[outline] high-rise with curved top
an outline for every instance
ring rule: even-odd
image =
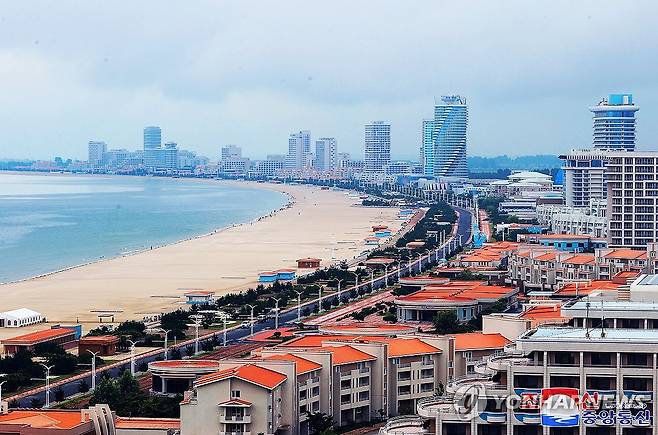
[[[610,94],[608,98],[604,98],[595,106],[589,107],[593,114],[593,148],[622,149],[630,151],[634,151],[636,142],[636,123],[635,114],[640,108],[633,103],[632,94]]]
[[[431,124],[433,128],[431,138],[432,146],[427,148],[426,161],[430,160],[434,163],[431,165],[433,173],[429,175],[448,177],[468,177],[466,132],[468,121],[468,111],[465,99],[457,95],[441,96],[439,101],[435,102],[434,119]]]

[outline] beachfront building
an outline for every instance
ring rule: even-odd
[[[338,163],[337,150],[337,142],[335,138],[323,137],[325,138],[319,138],[315,143],[315,158],[316,160],[314,165],[317,171],[328,171],[337,168]]]
[[[390,136],[390,124],[383,121],[376,121],[365,125],[365,158],[364,156],[365,165],[364,170],[366,174],[384,174],[386,166],[390,163],[390,149],[391,145]]]
[[[55,328],[38,331],[6,339],[0,341],[3,346],[5,355],[12,355],[22,350],[30,351],[34,351],[35,347],[40,344],[53,344],[61,347],[65,349],[69,349],[75,346],[76,335],[77,333],[76,329],[67,327]]]
[[[120,339],[119,337],[112,335],[100,335],[98,336],[88,336],[80,338],[78,342],[78,355],[85,355],[89,352],[97,353],[100,357],[107,356],[111,356],[116,354],[116,348],[119,343]]]
[[[290,134],[288,145],[289,145],[285,165],[286,169],[303,169],[307,164],[307,157],[311,152],[311,132],[307,130],[303,130],[295,133]]]
[[[482,281],[451,281],[445,284],[427,285],[417,292],[398,297],[394,301],[398,319],[406,322],[410,321],[431,322],[439,312],[454,311],[459,322],[467,322],[476,317],[485,308],[501,300],[505,301],[507,306],[515,305],[518,288],[489,285]]]
[[[439,101],[435,101],[433,122],[423,123],[423,133],[424,141],[426,140],[427,130],[431,129],[431,146],[423,146],[426,153],[423,159],[426,165],[425,174],[429,175],[446,177],[468,177],[467,156],[467,145],[466,136],[468,120],[468,110],[465,99],[457,95],[441,96]],[[429,174],[427,162],[431,160],[430,166],[433,172]]]
[[[603,98],[597,105],[590,107],[590,111],[593,112],[593,148],[610,149],[623,149],[629,151],[634,151],[636,143],[636,123],[635,114],[640,108],[633,103],[632,94],[610,94],[607,98]]]
[[[540,327],[527,332],[516,340],[513,348],[508,347],[504,354],[491,357],[475,367],[476,374],[448,383],[446,393],[457,395],[449,399],[437,397],[423,402],[417,408],[418,414],[430,419],[430,425],[440,425],[429,429],[435,433],[447,435],[462,434],[530,434],[534,435],[545,434],[549,419],[540,414],[540,390],[551,388],[575,388],[579,395],[587,394],[586,410],[569,426],[549,431],[565,435],[594,434],[616,435],[637,434],[648,435],[653,433],[653,419],[657,410],[654,394],[656,382],[655,367],[657,358],[658,330],[604,329]],[[475,410],[468,419],[458,413],[454,405],[466,387],[477,384],[484,387],[483,394],[477,402]],[[620,399],[633,397],[644,406],[621,410],[615,407],[612,414],[603,406],[604,399]],[[505,401],[496,400],[513,394],[522,397],[523,406],[507,407]]]
[[[215,292],[213,291],[196,290],[194,291],[187,292],[183,295],[186,299],[186,303],[192,305],[208,305],[214,302]]]
[[[564,161],[562,168],[564,172],[564,190],[565,206],[588,209],[593,204],[605,204],[607,194],[605,182],[606,180],[606,162],[609,154],[609,150],[594,149],[579,150],[574,149],[568,153],[559,157]]]
[[[279,281],[290,281],[296,279],[296,273],[295,269],[279,269],[274,271],[263,272],[259,274],[259,282],[264,283],[273,283]]]
[[[590,199],[590,206],[586,208],[563,205],[547,204],[538,205],[536,209],[537,220],[539,224],[550,228],[551,232],[558,234],[587,235],[597,238],[607,238],[607,221],[605,217],[605,201],[599,202]]]
[[[102,141],[88,141],[88,162],[90,166],[94,167],[98,167],[102,166],[104,159],[104,155],[107,151],[107,144]]]
[[[306,257],[308,258],[304,258],[296,260],[297,264],[297,267],[301,269],[314,269],[319,268],[321,263],[321,259],[317,258],[316,258]]]
[[[229,160],[240,159],[242,158],[242,148],[236,145],[226,145],[221,148],[221,158],[220,156],[221,161],[225,161]]]
[[[656,225],[658,218],[658,152],[634,152],[617,151],[608,153],[606,169],[608,201],[606,215],[609,222],[609,235],[610,245],[614,247],[643,248],[649,243],[658,241],[658,229]]]
[[[18,309],[0,313],[0,328],[14,328],[21,327],[43,322],[44,320],[43,316],[38,312],[25,308]]]
[[[149,363],[148,368],[152,382],[151,393],[155,395],[175,396],[191,389],[194,381],[204,375],[216,372],[220,369],[219,362],[212,360],[167,360],[165,361],[156,361]]]

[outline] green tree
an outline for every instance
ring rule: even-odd
[[[307,411],[308,419],[308,423],[310,435],[319,435],[328,434],[327,430],[328,431],[332,429],[335,424],[332,417],[324,413],[318,412],[312,413]]]

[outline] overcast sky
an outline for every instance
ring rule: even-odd
[[[409,1],[256,1],[212,2],[118,1],[0,1],[0,157],[51,158],[56,155],[85,159],[89,139],[106,141],[110,148],[141,149],[144,125],[161,125],[164,139],[216,159],[223,144],[239,144],[247,155],[258,159],[269,153],[286,153],[289,133],[310,128],[313,137],[336,136],[340,149],[362,158],[364,124],[377,119],[391,122],[393,158],[417,158],[422,118],[431,117],[435,95],[460,93],[469,103],[468,147],[471,155],[555,153],[591,144],[591,115],[587,108],[609,92],[632,92],[641,109],[638,113],[639,148],[658,149],[658,26],[658,4],[653,1]]]

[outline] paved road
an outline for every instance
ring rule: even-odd
[[[460,236],[463,244],[467,244],[470,240],[471,234],[471,214],[465,208],[453,207],[458,214],[458,219],[456,227],[453,231],[453,236],[446,244],[451,246],[454,239],[458,244]],[[54,401],[54,390],[60,386],[67,398],[79,392],[80,383],[84,380],[91,387],[91,371],[62,380],[51,383],[51,401]],[[400,267],[399,276],[405,276],[409,274],[409,269],[418,274],[430,261],[443,258],[443,249],[438,249],[430,254],[422,257]],[[10,401],[16,400],[21,407],[29,407],[33,398],[45,403],[45,387],[39,387],[6,399]],[[250,334],[249,329],[234,327],[226,331],[227,345],[238,344],[243,344]],[[398,267],[390,271],[387,276],[382,276],[360,283],[359,287],[371,285],[374,289],[382,289],[385,285],[385,279],[392,283],[398,276]],[[129,360],[125,360],[100,367],[97,371],[97,381],[102,373],[106,373],[116,378],[124,367],[129,368],[130,364]],[[135,368],[144,363],[149,363],[163,356],[163,350],[154,350],[135,357]],[[279,326],[297,320],[297,306],[281,312],[279,319]],[[262,323],[255,323],[254,328],[254,333],[269,329],[274,329],[274,319],[270,319]],[[211,340],[215,336],[223,343],[223,331],[218,331],[199,337],[199,349],[202,343]],[[188,346],[194,346],[194,339],[181,342],[169,347],[169,352],[173,347],[183,350]],[[317,305],[318,300],[302,303],[302,309],[307,308],[312,311]],[[335,294],[328,294],[321,299],[333,298]],[[356,287],[348,287],[342,291],[349,291]]]

